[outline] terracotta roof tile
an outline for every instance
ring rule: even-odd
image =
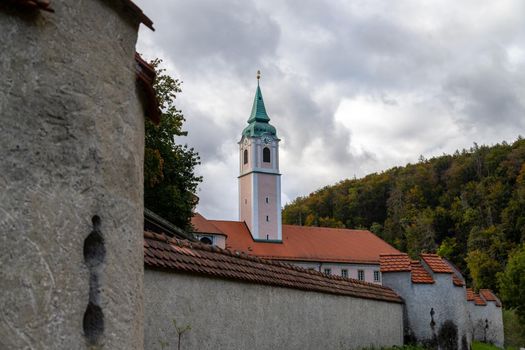
[[[429,267],[434,273],[453,273],[453,271],[449,264],[444,261],[439,255],[435,254],[421,254],[421,257],[423,260]]]
[[[401,303],[401,298],[390,288],[366,282],[336,276],[326,275],[316,271],[307,270],[299,267],[279,262],[266,260],[240,253],[222,249],[204,244],[180,240],[150,232],[144,232],[144,262],[147,267],[154,268],[168,269],[174,271],[207,275],[220,278],[233,279],[251,283],[264,284],[341,295],[392,302]]]
[[[475,293],[473,293],[474,301],[475,305],[480,306],[486,306],[486,302],[481,298],[479,294]]]
[[[487,289],[480,289],[480,295],[487,301],[495,302],[495,303],[497,307],[501,307],[501,304],[499,300],[491,290]]]
[[[452,278],[454,286],[461,287],[463,287],[465,284],[463,280],[455,273],[453,273]]]
[[[411,261],[408,255],[404,253],[399,253],[395,254],[380,254],[380,272],[394,272],[411,271]]]
[[[484,299],[478,294],[474,292],[472,288],[467,288],[466,291],[466,295],[467,301],[475,302],[474,303],[475,305],[480,306],[485,306],[487,305]]]
[[[467,301],[474,301],[474,293],[472,289],[471,288],[467,288],[466,291],[466,297]]]
[[[228,236],[223,232],[215,225],[209,220],[208,220],[198,213],[195,213],[191,220],[191,225],[195,228],[195,232],[202,233],[218,234]]]
[[[411,277],[412,283],[416,283],[429,284],[434,283],[434,281],[432,277],[425,269],[422,265],[420,261],[416,260],[412,260],[411,263]]]
[[[247,252],[252,255],[274,260],[299,261],[314,261],[379,264],[379,253],[399,253],[399,251],[369,231],[365,230],[357,230],[289,225],[282,225],[282,242],[274,242],[254,241],[248,228],[244,222],[233,221],[205,220],[212,224],[229,237],[226,242],[227,248]],[[196,220],[191,222],[198,231],[205,232],[205,228],[201,229],[199,224]]]

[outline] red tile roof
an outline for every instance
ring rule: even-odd
[[[474,292],[471,288],[467,288],[466,291],[466,297],[467,301],[473,301],[475,305],[480,306],[485,306],[487,305],[484,299],[478,294]]]
[[[204,218],[201,214],[197,213],[196,212],[192,218],[191,222],[197,233],[206,233],[223,235],[227,235],[223,232],[216,226],[210,221]]]
[[[401,298],[390,288],[361,281],[323,274],[319,272],[308,270],[288,264],[274,261],[265,260],[242,253],[225,250],[209,245],[180,240],[149,232],[144,232],[144,262],[147,267],[203,275],[218,278],[238,280],[248,283],[262,284],[355,297],[401,303]]]
[[[247,252],[252,255],[270,259],[292,261],[312,261],[379,264],[379,253],[399,253],[399,251],[369,231],[318,227],[287,225],[282,225],[282,242],[274,242],[254,241],[248,228],[244,222],[232,221],[206,220],[228,236],[226,247],[236,250]],[[198,231],[205,231],[199,228],[199,223],[196,219],[191,221]]]
[[[465,284],[463,280],[455,273],[454,272],[452,276],[453,284],[458,287],[463,287]]]
[[[411,262],[411,266],[412,270],[411,273],[411,277],[412,283],[416,283],[429,284],[434,283],[434,281],[432,277],[425,269],[422,265],[420,261],[416,260],[412,260]]]
[[[434,273],[453,273],[453,271],[449,264],[444,261],[439,255],[435,254],[421,254],[421,257],[423,260],[429,267]]]
[[[380,272],[394,272],[411,271],[411,262],[409,256],[405,253],[399,253],[395,254],[380,254]]]
[[[475,293],[474,294],[474,301],[475,305],[480,306],[486,306],[486,302],[481,298],[479,294]]]
[[[474,301],[474,293],[472,289],[471,288],[467,288],[466,291],[466,297],[467,301]]]
[[[486,301],[490,301],[495,302],[495,303],[497,307],[501,307],[501,304],[499,300],[491,290],[487,289],[480,289],[480,294]]]

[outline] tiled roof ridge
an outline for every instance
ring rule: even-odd
[[[477,306],[487,306],[487,302],[491,302],[495,303],[496,307],[502,307],[501,303],[497,297],[492,290],[488,289],[480,289],[478,294],[475,292],[473,288],[466,288],[466,298],[468,302],[473,302]]]
[[[388,253],[379,255],[380,265],[380,272],[412,272],[411,260],[407,253]]]
[[[286,224],[282,224],[282,226],[297,227],[299,227],[310,230],[315,230],[320,229],[325,230],[342,231],[361,232],[365,232],[374,234],[376,236],[374,233],[369,230],[364,229],[342,228],[325,227],[319,226],[310,226],[300,225]],[[245,222],[243,221],[232,220],[212,219],[207,219],[205,220],[218,222],[233,223],[237,223],[242,224]]]
[[[310,230],[316,230],[320,229],[325,230],[342,231],[361,232],[366,232],[371,233],[375,235],[374,233],[369,230],[363,229],[343,228],[328,227],[316,226],[295,225],[291,224],[283,224],[283,226],[301,227],[302,228]]]
[[[191,242],[148,231],[144,231],[144,239],[151,240],[183,248],[188,248],[195,251],[200,250],[214,253],[219,255],[232,257],[248,262],[283,268],[290,271],[290,274],[283,274],[280,283],[261,281],[263,278],[259,276],[249,276],[244,275],[236,278],[251,282],[255,282],[265,284],[276,284],[280,286],[336,294],[401,303],[401,298],[391,289],[387,287],[363,281],[356,280],[333,275],[327,275],[317,271],[305,269],[297,266],[277,261],[272,261],[249,255],[243,252],[229,250],[198,242]],[[169,266],[163,263],[156,264],[152,261],[153,257],[145,252],[145,263],[153,266],[170,268]],[[204,273],[204,269],[200,269],[199,263],[194,263],[195,267],[193,270]],[[298,282],[296,285],[302,283],[302,288],[295,286],[290,279],[296,277]],[[304,280],[305,275],[311,275],[313,280]],[[242,267],[244,273],[248,274],[246,267],[247,265]],[[335,283],[326,285],[326,280],[330,280]],[[300,273],[300,276],[292,272],[292,271]],[[166,258],[164,251],[161,256]],[[213,273],[214,275],[218,276],[221,274]],[[192,270],[183,268],[180,270]],[[343,282],[343,284],[336,282]]]
[[[325,263],[338,263],[342,262],[346,263],[363,264],[378,265],[380,260],[358,259],[342,259],[335,257],[331,258],[331,257],[322,258],[324,257],[304,257],[284,256],[262,255],[257,255],[263,259],[272,260],[276,259],[282,261],[282,260],[291,261],[321,261]],[[249,254],[253,256],[255,255]]]
[[[421,259],[425,262],[432,271],[434,273],[448,273],[453,274],[454,272],[451,266],[446,262],[438,254],[432,253],[421,253],[420,255]]]
[[[425,269],[420,260],[411,260],[411,282],[417,284],[432,284],[436,282],[434,280],[430,273]]]
[[[501,307],[501,303],[499,299],[491,289],[480,289],[479,292],[480,295],[485,301],[490,302],[494,302],[497,307]]]
[[[293,264],[274,260],[265,259],[257,256],[251,255],[243,251],[232,250],[230,249],[225,249],[212,245],[199,242],[192,242],[149,231],[144,231],[144,237],[168,243],[175,244],[181,247],[187,247],[199,249],[236,257],[246,260],[250,260],[255,262],[268,264],[287,268],[299,271],[303,271],[308,273],[325,277],[336,280],[346,280],[349,279],[335,275],[328,275],[316,270],[306,269]],[[370,285],[376,287],[379,285],[370,282],[354,279],[350,279],[354,282],[365,285]]]

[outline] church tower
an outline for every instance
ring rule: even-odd
[[[280,140],[276,137],[276,128],[269,124],[270,119],[267,114],[259,84],[260,72],[257,71],[257,87],[253,104],[247,127],[243,131],[239,146],[240,171],[239,180],[239,220],[245,222],[250,230],[254,240],[261,240],[282,241],[281,209],[281,188],[279,168],[279,151],[278,144]]]

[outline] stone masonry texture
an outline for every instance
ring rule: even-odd
[[[227,349],[235,350],[258,349],[316,350],[323,349],[357,349],[367,347],[379,348],[385,346],[402,345],[403,340],[402,317],[403,304],[263,285],[171,272],[166,272],[147,268],[145,272],[145,349],[162,348],[161,343],[167,349],[177,348],[178,336],[177,328],[182,331],[180,349],[188,350]]]
[[[143,252],[142,247],[144,114],[136,90],[134,59],[138,22],[128,17],[120,2],[95,0],[53,0],[54,13],[5,10],[0,12],[0,117],[0,311],[0,349],[143,349]]]

